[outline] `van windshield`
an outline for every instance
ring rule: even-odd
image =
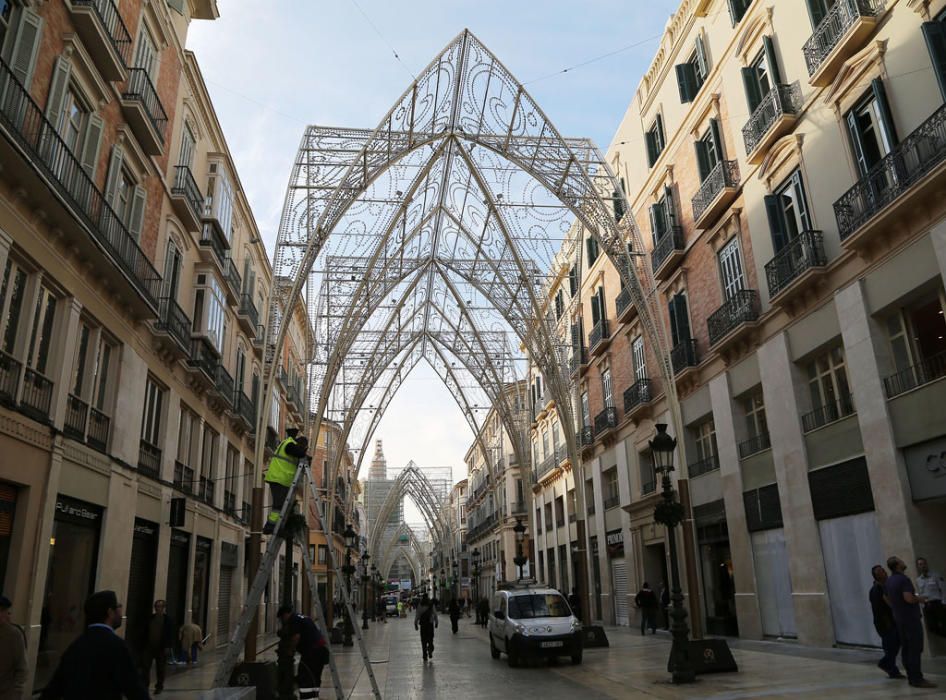
[[[569,608],[564,598],[557,594],[529,594],[531,595],[514,596],[509,598],[509,617],[513,619],[528,619],[548,617],[567,617],[571,614]]]

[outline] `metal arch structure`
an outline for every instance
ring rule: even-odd
[[[407,523],[401,523],[391,534],[384,544],[378,551],[380,565],[378,567],[379,573],[386,579],[393,565],[402,554],[409,563],[414,573],[416,581],[421,581],[423,577],[423,550],[419,543],[413,530]],[[401,544],[401,536],[406,536],[408,540],[408,545]]]
[[[388,492],[371,526],[368,541],[369,551],[376,560],[381,560],[381,547],[391,514],[405,496],[409,496],[417,506],[435,542],[443,542],[449,535],[449,525],[443,520],[442,513],[443,506],[442,499],[438,496],[423,472],[412,464],[401,471]]]

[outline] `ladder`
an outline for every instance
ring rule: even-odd
[[[320,509],[320,498],[312,478],[308,458],[302,458],[280,512],[280,519],[269,541],[264,555],[248,592],[245,607],[231,637],[225,654],[217,670],[212,687],[226,687],[238,660],[246,637],[252,624],[258,613],[260,601],[280,549],[282,540],[279,536],[295,500],[296,492],[303,478],[307,480],[314,499],[316,515],[320,529],[325,532],[323,516]],[[374,697],[381,700],[381,696],[360,630],[355,622],[349,594],[334,557],[333,547],[327,547],[329,565],[333,568],[341,590],[347,614],[357,638],[363,662],[371,683]],[[330,638],[322,608],[311,560],[308,555],[307,543],[303,543],[301,548],[308,582],[316,610],[316,618],[327,641]],[[329,653],[329,664],[337,698],[345,698],[333,653]]]

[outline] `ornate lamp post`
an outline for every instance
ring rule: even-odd
[[[370,583],[372,591],[371,604],[372,611],[371,615],[373,621],[377,621],[378,596],[377,581],[378,574],[376,565],[372,563],[370,571]]]
[[[522,523],[521,517],[516,517],[516,525],[512,528],[515,534],[517,554],[514,558],[514,563],[518,568],[518,581],[521,581],[523,577],[522,572],[523,567],[528,560],[523,554],[522,547],[526,530],[526,528]]]
[[[675,500],[675,492],[671,484],[670,473],[675,470],[673,464],[677,441],[666,433],[667,424],[656,424],[656,437],[649,442],[653,458],[655,471],[661,475],[663,501],[655,507],[654,516],[655,521],[666,526],[669,543],[671,572],[671,593],[672,609],[670,613],[672,620],[671,628],[672,640],[670,663],[673,683],[678,684],[695,682],[695,672],[690,660],[687,618],[687,612],[683,606],[683,596],[680,586],[676,548],[675,529],[683,519],[684,510],[681,504]]]
[[[365,550],[362,555],[362,574],[361,579],[363,591],[363,613],[362,630],[368,630],[368,592],[369,572],[368,563],[370,559],[369,553]]]
[[[480,571],[480,559],[481,555],[478,548],[474,548],[472,555],[473,568],[472,572],[473,580],[473,596],[474,606],[478,601],[478,587]]]
[[[342,570],[346,578],[345,584],[350,596],[351,592],[352,575],[355,573],[355,568],[352,563],[352,551],[355,546],[357,536],[349,522],[343,532],[346,548],[346,562]],[[345,605],[345,619],[343,641],[343,647],[349,647],[353,646],[353,624],[349,612],[349,607]]]
[[[459,561],[455,559],[452,563],[453,577],[453,596],[457,599],[459,599]]]

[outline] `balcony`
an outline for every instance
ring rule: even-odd
[[[203,197],[189,167],[179,164],[175,169],[175,175],[173,185],[171,189],[171,201],[177,215],[184,225],[185,230],[192,232],[200,231]]]
[[[53,387],[53,382],[32,368],[26,367],[23,373],[22,392],[20,402],[20,411],[38,421],[46,423],[50,422],[50,415]]]
[[[231,375],[227,372],[222,363],[217,362],[215,367],[213,391],[227,408],[232,408],[233,404],[235,390],[234,389],[234,381]]]
[[[197,499],[211,506],[214,506],[214,485],[212,480],[206,477],[200,476],[198,482],[198,487],[195,495]]]
[[[610,343],[609,325],[606,318],[601,318],[593,327],[589,339],[590,352],[593,357],[606,349]]]
[[[195,482],[193,469],[176,460],[175,462],[173,484],[179,490],[189,494],[194,493]]]
[[[628,321],[633,318],[637,311],[636,306],[632,301],[629,288],[625,287],[616,298],[615,303],[618,322],[623,323]]]
[[[657,239],[651,255],[653,272],[656,279],[661,280],[666,279],[683,256],[686,245],[682,227],[674,226]]]
[[[573,347],[570,363],[571,371],[571,375],[573,378],[586,370],[588,366],[588,350],[584,345],[579,348]]]
[[[596,415],[594,422],[594,433],[596,439],[602,439],[608,435],[617,425],[619,421],[619,416],[617,408],[612,406],[608,406]]]
[[[711,454],[705,458],[688,465],[688,474],[691,479],[719,469],[719,460],[717,454]]]
[[[229,243],[225,238],[218,227],[212,223],[204,222],[201,231],[200,246],[201,256],[203,260],[209,264],[216,264],[222,272],[225,272],[229,261]]]
[[[82,442],[85,438],[86,426],[87,428],[88,404],[79,397],[69,393],[67,400],[63,431],[66,437]]]
[[[577,432],[576,441],[581,452],[584,452],[592,450],[594,446],[595,435],[594,430],[591,425],[585,425],[582,429]]]
[[[620,495],[613,495],[603,500],[603,505],[605,510],[607,510],[618,507],[620,504]]]
[[[707,323],[710,345],[716,349],[723,350],[738,342],[748,331],[756,326],[759,315],[759,299],[757,290],[742,289],[736,292],[717,310],[707,318]]]
[[[250,294],[243,293],[240,298],[240,302],[237,313],[238,320],[246,333],[251,337],[255,337],[256,327],[259,322],[259,318],[257,309]]]
[[[884,378],[884,387],[887,398],[892,398],[921,386],[933,382],[946,376],[946,353],[938,353],[900,372]]]
[[[124,115],[142,148],[148,155],[159,156],[163,153],[168,121],[167,115],[158,97],[157,92],[147,72],[141,68],[130,68],[125,90],[122,93],[121,104]]]
[[[801,233],[787,245],[771,260],[765,265],[770,301],[774,303],[784,303],[811,286],[811,283],[822,276],[827,262],[823,244],[823,235],[821,231],[809,230]]]
[[[158,317],[153,323],[153,332],[157,335],[165,337],[169,340],[168,345],[185,358],[190,354],[192,342],[191,337],[191,320],[173,298],[167,297],[161,297],[158,301]]]
[[[699,363],[698,358],[696,339],[688,339],[681,342],[670,351],[671,363],[674,373],[678,378],[687,372],[688,369],[697,367]]]
[[[107,452],[108,446],[108,439],[110,431],[110,417],[93,407],[89,410],[88,429],[86,437],[86,443],[91,447],[101,452]]]
[[[633,419],[645,412],[649,407],[652,397],[651,381],[645,377],[636,382],[623,393],[625,417]]]
[[[745,459],[753,455],[771,448],[770,437],[768,431],[754,436],[737,444],[737,448],[740,459]]]
[[[833,204],[841,241],[847,247],[857,247],[867,242],[876,232],[889,230],[883,224],[896,217],[897,203],[901,208],[912,202],[914,207],[925,208],[928,203],[916,200],[921,194],[932,202],[941,197],[946,176],[946,104],[934,112],[930,118],[904,139],[863,178]]]
[[[748,162],[755,165],[760,164],[772,143],[792,129],[795,124],[802,105],[802,97],[799,82],[791,84],[776,84],[763,98],[743,129],[744,142]]]
[[[216,370],[218,363],[218,356],[209,339],[199,335],[191,340],[191,352],[187,362],[187,367],[194,372],[209,386],[215,386],[217,377]]]
[[[67,0],[66,5],[70,12],[76,31],[82,39],[83,44],[104,79],[108,81],[120,81],[125,79],[127,74],[127,65],[130,59],[132,39],[113,0]]]
[[[138,464],[138,471],[143,475],[156,480],[159,479],[162,454],[162,450],[156,446],[142,439],[140,442]]]
[[[865,39],[874,31],[879,16],[883,13],[885,6],[884,0],[838,0],[825,16],[803,47],[809,78],[809,83],[814,86],[823,87],[831,84],[843,63],[860,49]]]
[[[569,459],[567,450],[566,446],[563,444],[554,447],[554,454],[556,463],[560,466],[564,465]]]
[[[15,406],[20,373],[22,365],[15,358],[0,350],[0,401],[5,404],[11,406]]]
[[[237,267],[232,258],[228,257],[224,269],[224,277],[227,283],[227,287],[228,295],[232,304],[236,306],[240,301],[242,286],[242,279]]]
[[[126,227],[106,202],[104,196],[11,71],[6,62],[0,61],[0,130],[4,137],[0,141],[0,159],[6,176],[31,194],[31,206],[37,211],[42,211],[49,227],[61,229],[65,241],[78,255],[94,261],[95,274],[115,290],[140,318],[155,315],[161,284],[161,278]],[[109,259],[109,264],[101,264],[102,255]]]
[[[249,397],[240,390],[235,389],[233,402],[234,416],[246,431],[253,432],[255,428],[256,412],[256,408]]]
[[[696,195],[691,199],[695,226],[699,229],[708,229],[715,223],[736,197],[739,188],[740,178],[737,160],[720,161],[703,181]]]
[[[802,416],[802,426],[805,433],[812,431],[851,415],[855,414],[855,409],[852,395],[847,395],[838,400],[830,402],[807,413]]]

